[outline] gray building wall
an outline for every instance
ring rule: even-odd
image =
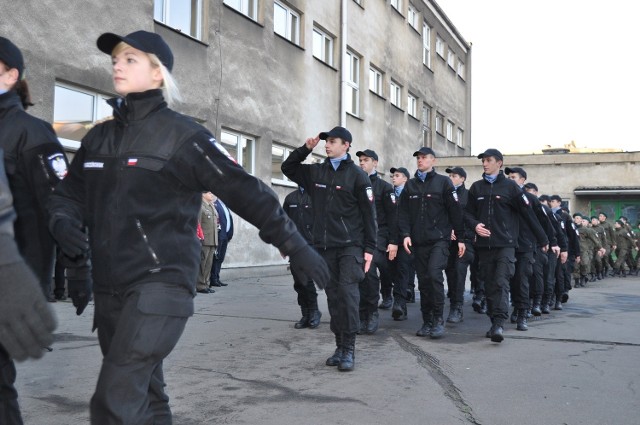
[[[341,1],[291,0],[283,2],[301,15],[300,46],[295,45],[273,32],[273,0],[258,0],[258,20],[250,19],[218,0],[204,0],[204,24],[202,40],[197,40],[154,20],[154,0],[84,0],[24,2],[0,0],[1,9],[9,12],[0,16],[0,34],[13,40],[23,51],[34,102],[31,113],[49,122],[53,121],[55,84],[65,83],[109,95],[113,95],[110,60],[95,45],[97,37],[104,32],[124,34],[141,29],[158,32],[172,48],[175,57],[174,74],[185,100],[173,108],[198,120],[218,137],[224,129],[245,134],[255,139],[255,175],[270,184],[281,200],[295,185],[271,184],[271,147],[274,142],[294,148],[302,145],[304,139],[340,124],[341,89]],[[423,130],[429,128],[429,142],[440,155],[469,155],[471,143],[471,48],[436,4],[426,0],[415,0],[412,4],[418,12],[418,32],[407,23],[408,0],[403,1],[403,10],[395,11],[388,1],[364,0],[361,6],[352,0],[345,0],[347,8],[347,45],[360,56],[359,116],[348,115],[346,125],[354,135],[354,151],[370,147],[380,155],[379,170],[387,174],[390,167],[397,166],[423,144]],[[232,267],[283,263],[276,249],[257,242],[258,231],[235,215],[236,235],[230,245],[225,266]],[[312,35],[314,23],[334,38],[332,67],[312,55]],[[435,134],[434,120],[437,111],[464,131],[463,149]],[[437,33],[466,65],[465,78],[461,78],[436,54],[435,39]],[[383,71],[385,92],[381,98],[368,90],[369,67],[371,63]],[[422,64],[422,21],[432,27],[431,70]],[[392,107],[388,98],[390,77],[402,84],[402,108]],[[410,117],[406,111],[408,90],[417,97],[417,118]],[[422,104],[432,107],[431,122],[425,123],[422,118]],[[317,148],[315,153],[322,155],[324,150]]]

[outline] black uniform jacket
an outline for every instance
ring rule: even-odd
[[[417,171],[415,177],[407,181],[401,195],[399,210],[399,226],[401,241],[410,236],[413,246],[427,245],[440,240],[450,241],[452,228],[457,235],[464,235],[463,210],[457,198],[457,193],[449,177],[438,174],[434,169],[428,173],[424,182],[417,177]]]
[[[464,215],[464,232],[462,237],[457,236],[457,240],[452,242],[456,242],[459,240],[468,243],[474,243],[476,238],[474,227],[472,222]],[[459,187],[456,188],[456,192],[458,200],[463,211],[467,204],[469,195],[469,191],[463,182]]]
[[[563,231],[566,236],[569,256],[580,256],[581,254],[580,246],[579,241],[579,234],[574,222],[570,215],[561,209],[555,210],[555,214],[559,221],[561,227]]]
[[[298,230],[309,243],[312,243],[313,211],[311,198],[306,190],[302,191],[297,189],[286,196],[283,205],[283,209],[294,222],[296,225]]]
[[[159,89],[130,94],[124,99],[110,99],[115,119],[97,125],[87,134],[70,167],[69,174],[55,190],[50,203],[52,229],[58,219],[70,216],[85,222],[89,231],[95,291],[144,282],[165,282],[184,287],[194,294],[201,247],[196,235],[197,220],[201,205],[201,191],[212,191],[240,216],[260,229],[260,237],[279,248],[286,255],[307,244],[280,205],[275,193],[262,182],[244,171],[206,129],[190,119],[168,108]]]
[[[14,90],[0,95],[0,146],[4,151],[6,172],[14,200],[14,206],[17,216],[15,223],[15,237],[22,254],[40,280],[50,281],[52,275],[54,252],[54,241],[49,232],[46,205],[54,188],[67,173],[67,160],[62,147],[49,123],[32,116],[24,111],[19,97]]]
[[[565,233],[558,217],[547,205],[541,203],[541,207],[545,210],[546,215],[548,216],[553,227],[557,242],[557,244],[562,252],[568,252],[568,245],[566,233]]]
[[[483,178],[473,183],[469,190],[469,198],[465,210],[468,220],[473,226],[474,231],[478,224],[483,223],[492,234],[488,237],[477,237],[475,245],[479,248],[497,248],[510,247],[517,248],[519,231],[519,215],[521,215],[532,231],[538,246],[544,246],[549,243],[548,239],[536,218],[528,198],[514,181],[507,179],[501,169],[494,183],[490,183]]]
[[[369,179],[365,172],[352,161],[350,156],[341,162],[335,171],[328,157],[322,164],[301,164],[311,152],[304,144],[291,153],[281,166],[283,173],[293,181],[304,187],[310,193],[314,210],[313,243],[316,248],[323,249],[356,246],[364,248],[365,252],[373,254],[376,248],[376,237],[377,229],[373,190]]]
[[[541,226],[549,241],[550,246],[557,246],[557,239],[553,228],[548,216],[543,208],[541,203],[537,197],[529,192],[523,191],[531,206],[539,225]],[[518,252],[533,252],[536,248],[536,241],[535,234],[521,214],[519,217],[519,228],[520,230],[518,238]]]
[[[12,197],[4,168],[2,148],[0,150],[0,266],[4,266],[10,264],[15,263],[21,260],[17,247],[14,240],[14,232],[13,225],[15,218],[15,213],[12,204]]]
[[[373,190],[375,201],[377,224],[378,228],[377,235],[377,249],[385,252],[390,240],[390,227],[396,213],[395,200],[395,196],[393,186],[379,177],[377,172],[369,176]]]

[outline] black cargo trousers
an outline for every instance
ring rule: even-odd
[[[94,325],[97,330],[101,350],[104,356],[95,392],[90,402],[91,423],[95,425],[128,424],[134,425],[141,424],[167,425],[172,423],[171,414],[168,402],[169,398],[164,391],[165,384],[163,376],[162,363],[176,345],[185,327],[187,320],[193,313],[193,295],[186,288],[166,283],[155,282],[130,285],[119,290],[114,288],[107,292],[96,287]]]

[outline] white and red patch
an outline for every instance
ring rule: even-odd
[[[133,167],[137,165],[138,161],[138,159],[136,158],[129,158],[127,161],[127,166],[129,166]]]
[[[366,190],[367,196],[370,202],[374,202],[374,196],[373,191],[371,187],[367,187]]]

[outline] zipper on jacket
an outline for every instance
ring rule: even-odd
[[[160,265],[160,262],[155,252],[151,246],[149,242],[149,240],[143,228],[139,219],[136,219],[135,221],[139,232],[141,235],[144,242],[147,247],[148,251],[156,265]],[[156,268],[149,270],[152,273],[156,272],[160,270],[160,268]]]
[[[343,217],[340,217],[341,222],[345,231],[347,238],[346,242],[349,243],[351,242],[351,240],[349,232],[345,222],[344,221]]]

